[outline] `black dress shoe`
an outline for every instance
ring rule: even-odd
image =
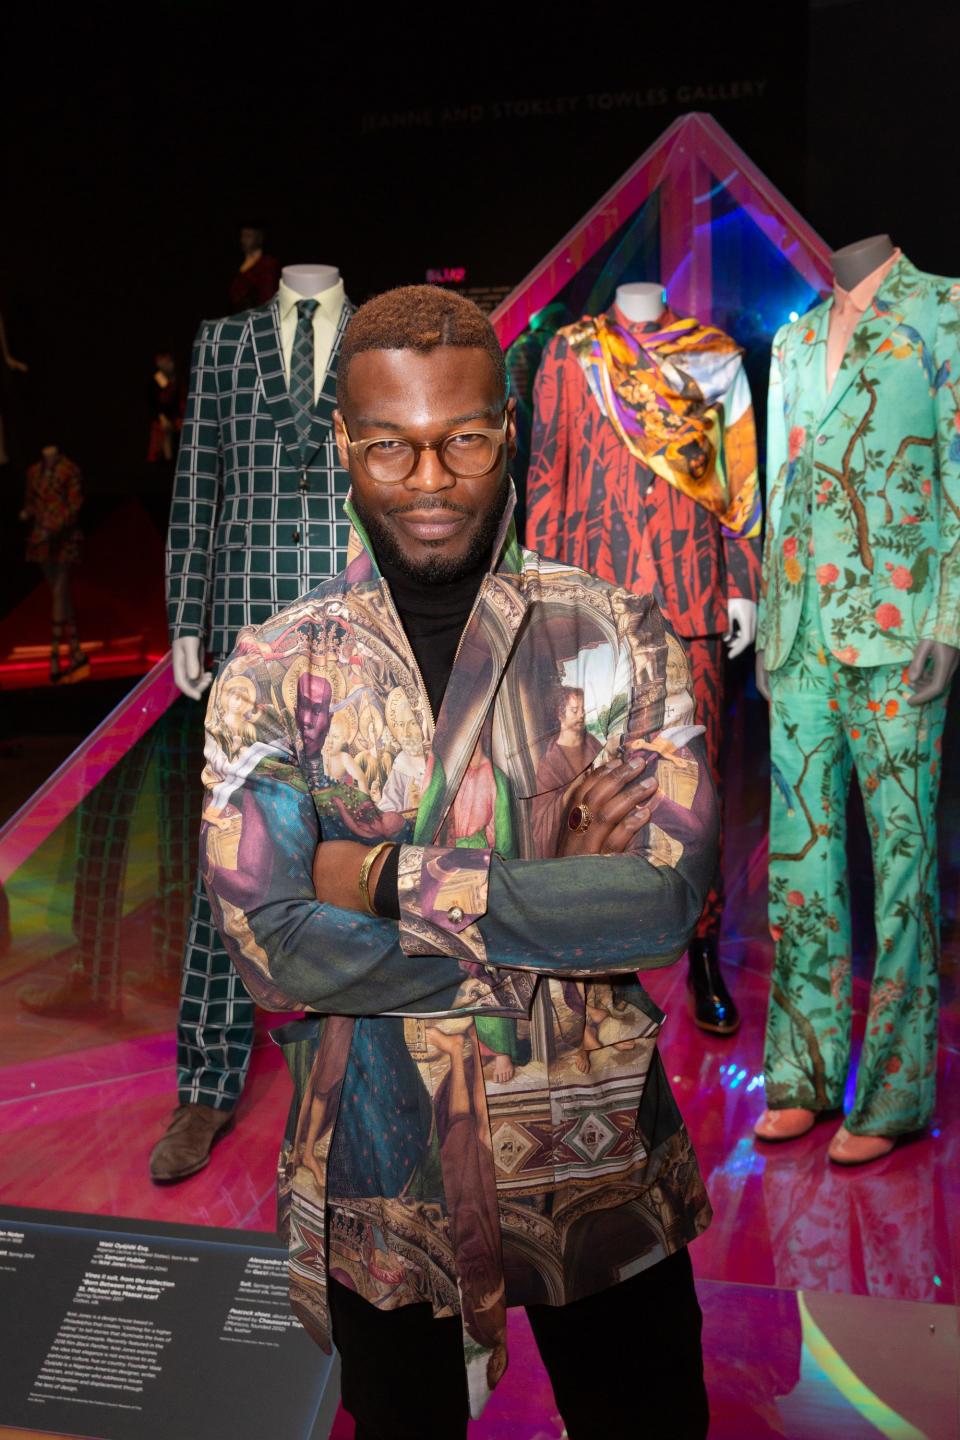
[[[712,938],[695,938],[688,947],[688,984],[690,988],[694,1023],[703,1030],[722,1035],[732,1034],[740,1027],[740,1016],[720,971],[716,940]]]

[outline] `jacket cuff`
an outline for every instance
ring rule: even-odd
[[[487,911],[490,864],[493,852],[489,849],[403,845],[400,849],[397,881],[400,911],[399,935],[401,947],[407,955],[444,954],[461,959],[486,963],[486,946],[476,921]]]

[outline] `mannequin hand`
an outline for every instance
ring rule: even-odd
[[[199,700],[212,681],[212,672],[203,671],[202,664],[201,643],[199,637],[181,637],[172,642],[172,659],[175,683],[182,693],[195,700]]]
[[[727,646],[729,659],[735,658],[754,642],[757,626],[757,606],[755,602],[742,597],[729,597],[728,602],[728,628],[723,637]]]
[[[756,654],[755,675],[756,685],[761,697],[769,703],[771,699],[767,669],[765,663],[763,650],[758,650]]]
[[[316,896],[319,901],[344,909],[367,914],[360,895],[359,884],[361,866],[371,847],[367,844],[350,841],[323,841],[317,846],[313,864],[313,879]],[[372,901],[380,873],[389,851],[384,849],[377,857],[372,866],[368,879],[368,889]]]
[[[569,797],[558,847],[558,857],[566,857],[593,854],[620,854],[627,850],[636,833],[648,823],[656,807],[658,784],[656,778],[644,778],[643,770],[654,757],[648,752],[639,752],[623,762],[612,761],[597,770],[591,770],[577,783]],[[587,803],[591,814],[591,821],[586,831],[570,831],[566,818],[574,807]]]
[[[960,651],[945,643],[927,639],[919,641],[908,670],[909,681],[917,690],[908,702],[912,706],[917,706],[936,698],[947,689],[960,660]],[[930,670],[927,679],[922,678],[929,660]]]

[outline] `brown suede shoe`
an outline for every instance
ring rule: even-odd
[[[234,1112],[198,1103],[186,1103],[178,1106],[174,1112],[165,1135],[155,1144],[150,1157],[150,1175],[156,1183],[169,1183],[184,1179],[204,1168],[208,1162],[213,1144],[231,1125],[234,1119]]]
[[[81,963],[77,961],[62,979],[56,981],[26,984],[18,991],[18,999],[20,1006],[31,1013],[42,1016],[57,1017],[104,1014],[113,1016],[119,1013],[117,1009],[110,1007],[104,999],[94,998],[92,981]]]

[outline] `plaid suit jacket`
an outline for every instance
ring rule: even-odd
[[[349,487],[347,473],[339,466],[333,432],[336,369],[344,330],[354,307],[345,302],[305,446],[301,447],[287,386],[280,336],[277,297],[267,304],[226,318],[202,322],[195,341],[188,396],[176,469],[166,553],[166,590],[170,639],[199,636],[217,661],[231,653],[241,627],[259,623],[344,567],[350,525],[341,508]]]

